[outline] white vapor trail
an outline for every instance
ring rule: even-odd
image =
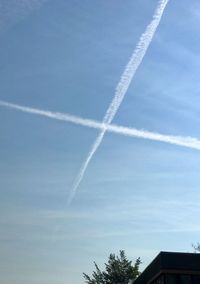
[[[135,128],[132,128],[121,126],[111,124],[107,126],[107,131],[109,132],[127,136],[146,139],[168,143],[186,147],[198,150],[200,150],[200,140],[196,138],[170,135],[166,135],[158,133],[143,130],[139,130]],[[0,106],[18,110],[24,112],[33,114],[47,117],[53,119],[59,120],[72,123],[83,126],[95,129],[102,130],[106,127],[104,124],[95,120],[87,119],[80,117],[64,113],[48,111],[15,104],[6,102],[4,101],[0,101]]]
[[[44,116],[50,118],[67,122],[70,122],[75,124],[89,127],[99,129],[103,128],[101,127],[102,123],[98,123],[100,122],[94,120],[86,119],[68,114],[57,112],[48,111],[34,108],[29,107],[11,103],[5,101],[1,101],[0,99],[0,106],[18,110],[24,112],[34,114],[41,116]]]
[[[71,203],[76,193],[78,187],[92,158],[95,153],[100,145],[106,132],[108,129],[108,125],[111,123],[115,116],[117,111],[121,104],[132,80],[146,53],[158,26],[160,22],[162,15],[169,0],[160,0],[157,7],[152,20],[147,27],[145,31],[141,36],[137,45],[133,52],[128,64],[127,64],[118,84],[117,84],[114,97],[109,106],[103,119],[104,126],[97,137],[92,146],[90,151],[79,172],[77,178],[76,178],[68,199],[68,206]]]
[[[139,130],[135,128],[132,128],[121,126],[111,124],[106,126],[108,132],[119,134],[127,136],[140,138],[147,139],[164,142],[195,149],[200,150],[200,140],[196,138],[170,135],[166,135],[143,130]],[[105,124],[101,122],[94,120],[90,119],[86,119],[78,116],[74,116],[69,114],[57,112],[48,111],[19,105],[3,101],[0,101],[0,106],[18,110],[24,112],[33,114],[47,117],[53,119],[64,121],[91,128],[102,130],[105,128]]]

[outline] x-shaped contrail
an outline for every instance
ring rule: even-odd
[[[101,143],[106,132],[111,132],[134,137],[137,137],[170,143],[200,150],[200,141],[196,138],[166,135],[137,129],[114,125],[110,125],[115,116],[124,98],[132,80],[145,55],[159,24],[165,8],[169,0],[160,0],[157,7],[152,20],[140,38],[138,43],[124,71],[116,88],[114,97],[110,105],[107,110],[102,122],[94,121],[96,120],[86,119],[68,114],[41,110],[24,106],[18,105],[0,100],[0,106],[12,108],[22,111],[34,114],[41,115],[51,118],[65,121],[89,127],[95,128],[100,130],[99,134],[94,142],[90,151],[80,170],[78,175],[70,192],[67,204],[70,205],[76,193],[78,187],[91,160]]]

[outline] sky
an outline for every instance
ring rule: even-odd
[[[67,202],[77,176],[100,130],[8,108],[0,105],[0,282],[6,284],[50,284],[85,283],[81,272],[92,273],[94,260],[102,267],[110,253],[117,253],[123,248],[129,259],[134,261],[139,256],[142,260],[141,270],[161,251],[193,251],[191,244],[200,241],[199,210],[200,197],[199,184],[199,150],[161,142],[107,132],[89,165],[70,205]],[[157,0],[99,0],[57,0],[0,0],[0,101],[4,101],[22,106],[48,111],[65,113],[101,122],[115,94],[115,89],[140,37],[150,22],[158,4]],[[200,86],[199,73],[200,66],[199,49],[200,4],[198,0],[186,1],[169,1],[153,39],[113,120],[112,124],[164,134],[200,139],[199,128],[199,90]]]

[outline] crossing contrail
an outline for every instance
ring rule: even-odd
[[[131,137],[140,138],[168,143],[186,147],[198,150],[200,150],[200,140],[196,138],[171,135],[167,135],[148,131],[144,130],[140,130],[133,128],[110,124],[106,126],[108,132],[122,135]],[[42,116],[49,118],[71,123],[78,125],[87,127],[99,130],[103,130],[105,127],[103,123],[96,120],[88,119],[83,118],[78,116],[74,116],[66,113],[55,112],[38,109],[20,105],[7,102],[4,101],[0,101],[0,106],[18,110],[24,112],[37,115]]]
[[[111,123],[115,116],[123,100],[133,78],[144,57],[151,42],[158,26],[162,17],[162,15],[169,0],[160,0],[153,16],[153,18],[149,25],[146,28],[145,32],[141,36],[137,45],[132,54],[130,59],[123,72],[119,82],[116,87],[114,97],[109,106],[103,119],[103,123],[104,127],[99,133],[91,148],[91,149],[78,174],[69,195],[68,202],[68,206],[71,203],[76,193],[78,187],[93,156],[97,150],[101,143],[110,123]]]

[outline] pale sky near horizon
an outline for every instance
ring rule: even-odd
[[[92,129],[0,107],[0,282],[6,284],[77,284],[84,283],[82,272],[92,273],[94,259],[101,266],[111,252],[115,253],[124,248],[128,257],[133,260],[140,256],[143,262],[142,269],[161,251],[192,251],[191,244],[200,241],[199,208],[200,197],[199,182],[199,167],[200,151],[159,142],[139,139],[107,133],[102,143],[88,168],[84,178],[70,207],[66,209],[66,201],[74,180],[99,131]],[[41,109],[67,113],[101,121],[114,94],[115,88],[126,65],[141,35],[151,20],[158,1],[154,0],[87,0],[83,1],[79,0],[0,0],[0,99],[13,103]],[[186,1],[174,1],[170,0],[152,42],[142,63],[113,122],[120,125],[167,134],[200,138],[199,119],[200,22],[200,4],[198,0]]]

